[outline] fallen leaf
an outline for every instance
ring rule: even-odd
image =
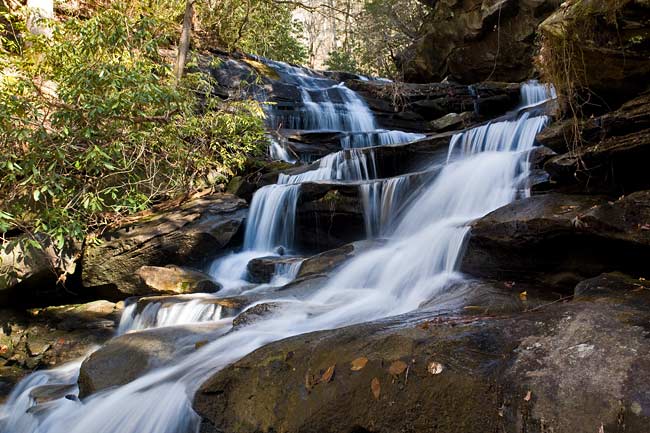
[[[526,301],[527,299],[527,291],[526,291],[519,293],[519,296],[522,301]]]
[[[314,384],[312,378],[312,377],[309,371],[307,371],[307,372],[305,375],[305,388],[309,391],[313,388]]]
[[[364,368],[368,362],[368,359],[365,357],[359,357],[351,362],[351,370],[354,371],[358,371]]]
[[[531,400],[532,396],[531,390],[530,392],[529,390],[524,398],[524,401],[528,401],[527,402]]]
[[[389,373],[394,376],[397,376],[403,373],[407,368],[407,364],[404,362],[400,360],[399,360],[392,363],[389,368]]]
[[[334,375],[335,371],[336,364],[334,364],[326,369],[326,370],[321,377],[321,383],[327,383],[331,381]]]
[[[440,363],[433,361],[428,364],[428,365],[427,369],[430,374],[435,375],[439,374],[444,370],[444,366]]]
[[[379,379],[376,377],[372,379],[371,384],[371,390],[373,395],[376,400],[379,400],[381,389]]]

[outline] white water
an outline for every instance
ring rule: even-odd
[[[400,208],[404,205],[412,192],[410,188],[410,176],[401,176],[393,178],[367,183],[360,185],[360,189],[364,211],[366,235],[370,237],[382,236],[388,234],[392,228],[399,213]]]
[[[296,159],[290,155],[286,148],[275,139],[270,137],[269,153],[269,157],[270,156],[272,160],[280,161],[284,161],[290,163],[295,163]]]
[[[34,383],[74,383],[79,365],[75,364],[59,369],[32,375],[15,390],[7,405],[2,407],[0,429],[1,433],[196,433],[200,419],[191,409],[191,400],[198,386],[213,373],[265,344],[297,334],[374,320],[411,311],[442,293],[451,281],[460,278],[457,269],[471,221],[514,200],[519,192],[520,181],[528,174],[527,156],[534,143],[535,135],[549,119],[525,114],[515,121],[490,124],[453,137],[447,164],[433,181],[425,187],[396,221],[389,241],[384,246],[364,253],[351,260],[325,285],[306,299],[283,303],[283,307],[261,320],[222,335],[173,366],[158,369],[128,384],[87,398],[83,403],[62,399],[47,404],[38,417],[24,410],[33,404],[28,399],[28,391]],[[290,245],[290,235],[276,229],[277,220],[290,217],[292,205],[287,198],[300,185],[287,182],[264,190],[260,197],[265,203],[253,203],[251,219],[248,223],[246,241],[250,248],[270,249]],[[248,260],[260,251],[251,251],[231,256],[219,263],[221,273],[231,272],[235,267],[227,261]],[[152,326],[168,323],[151,310],[147,315]],[[136,320],[131,309],[123,327],[132,329]],[[231,319],[220,319],[226,326]],[[229,278],[239,278],[235,271]],[[174,320],[181,320],[179,313]]]
[[[557,94],[555,88],[551,85],[545,85],[541,84],[536,80],[531,80],[521,85],[521,104],[522,108],[534,106],[546,101],[557,98]]]
[[[217,304],[206,302],[210,300],[210,296],[195,295],[193,296],[186,296],[188,302],[172,302],[168,303],[160,302],[152,302],[148,304],[138,313],[136,303],[128,305],[122,315],[118,329],[118,335],[133,331],[161,327],[183,325],[204,322],[219,320],[221,318],[222,306]]]

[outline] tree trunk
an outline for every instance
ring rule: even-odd
[[[178,47],[178,52],[175,70],[176,84],[178,84],[183,76],[186,60],[190,45],[192,26],[192,22],[194,11],[193,7],[195,0],[187,0],[180,39]]]

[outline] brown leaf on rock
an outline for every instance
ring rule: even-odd
[[[394,376],[398,376],[404,372],[407,368],[408,367],[406,363],[400,360],[399,360],[392,363],[389,368],[389,373]]]
[[[321,383],[327,383],[331,381],[334,375],[335,371],[336,364],[334,364],[326,369],[326,370],[321,377]]]
[[[371,384],[371,390],[373,395],[376,400],[379,400],[381,389],[379,379],[376,377],[372,379]]]
[[[358,371],[364,368],[368,362],[368,358],[364,357],[361,357],[357,358],[351,362],[351,370],[354,371]]]
[[[311,391],[311,390],[315,384],[313,382],[312,376],[308,370],[307,373],[305,375],[305,387],[307,391]]]
[[[427,369],[430,374],[435,375],[439,374],[444,370],[444,366],[440,363],[433,361],[428,364],[428,365]]]
[[[524,401],[528,401],[527,402],[531,400],[532,396],[532,392],[530,391],[529,390],[524,398]]]

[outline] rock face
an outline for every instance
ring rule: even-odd
[[[94,288],[116,296],[133,295],[141,295],[151,292],[141,282],[135,272],[143,266],[164,266],[170,264],[185,266],[201,266],[206,259],[214,256],[215,252],[230,243],[238,232],[246,215],[246,202],[230,194],[219,194],[189,201],[175,210],[157,213],[149,217],[141,219],[104,235],[101,245],[87,247],[82,258],[82,281],[84,286]]]
[[[608,109],[614,107],[648,89],[648,78],[650,78],[650,42],[649,38],[650,26],[650,8],[646,0],[624,0],[616,1],[594,0],[582,0],[570,2],[564,2],[560,8],[540,25],[540,32],[542,36],[542,62],[562,70],[557,72],[565,75],[564,67],[571,65],[568,79],[573,81],[578,88],[586,89],[592,96],[582,95],[589,99],[589,104],[585,104],[587,110],[600,106]]]
[[[442,81],[446,76],[465,84],[476,83],[491,79],[513,82],[522,82],[533,74],[532,58],[535,48],[534,44],[537,27],[559,4],[555,0],[476,0],[432,1],[433,11],[430,19],[426,24],[426,34],[412,46],[400,55],[399,64],[405,71],[406,81],[423,82]]]
[[[548,194],[517,201],[498,210],[475,222],[472,227],[466,253],[462,265],[463,270],[474,275],[504,279],[542,280],[552,285],[564,285],[605,272],[620,270],[644,277],[648,272],[647,263],[650,258],[650,191],[640,191],[611,202],[599,197],[556,194]]]
[[[581,133],[576,141],[574,125],[569,121],[561,122],[553,125],[538,136],[538,140],[544,145],[562,154],[550,159],[543,168],[550,174],[553,181],[560,186],[573,186],[589,191],[599,191],[621,193],[650,188],[650,177],[641,175],[646,169],[644,162],[650,157],[650,93],[646,93],[624,104],[620,109],[596,118],[585,120],[579,124]]]
[[[56,285],[60,275],[69,276],[75,272],[78,252],[77,248],[68,248],[63,254],[61,259],[57,254],[52,246],[48,245],[41,249],[30,245],[28,239],[26,237],[16,239],[0,246],[0,304],[5,305],[28,304],[54,302],[68,297],[62,287]]]
[[[476,84],[470,87],[453,83],[441,83],[421,84],[355,80],[346,82],[347,86],[362,95],[375,114],[379,123],[385,128],[424,131],[432,131],[441,130],[432,123],[427,125],[428,121],[439,119],[449,114],[468,112],[475,114],[471,118],[465,115],[463,126],[469,126],[487,117],[502,114],[516,107],[519,101],[519,84],[491,82]]]
[[[47,368],[69,362],[86,355],[92,348],[104,343],[112,337],[123,306],[106,301],[96,301],[86,304],[61,306],[33,309],[27,312],[0,309],[0,401],[6,396],[15,382],[38,368]]]
[[[126,384],[155,368],[165,365],[181,356],[190,353],[212,338],[222,325],[206,324],[188,326],[160,328],[123,335],[112,340],[87,358],[82,364],[78,380],[81,398],[110,387]]]
[[[594,297],[589,301],[577,301],[535,311],[488,317],[438,318],[412,325],[413,318],[398,318],[378,324],[367,324],[293,337],[261,348],[216,374],[203,385],[195,397],[194,408],[204,419],[202,433],[226,431],[291,432],[446,432],[483,433],[491,431],[516,432],[574,432],[615,431],[624,419],[626,432],[646,432],[650,419],[650,348],[647,344],[647,328],[641,324],[650,317],[650,299],[647,291],[621,290],[612,298]]]
[[[220,290],[221,286],[208,275],[202,272],[196,270],[169,265],[165,267],[143,266],[136,272],[151,293],[160,294],[177,294],[200,293],[212,293]]]

